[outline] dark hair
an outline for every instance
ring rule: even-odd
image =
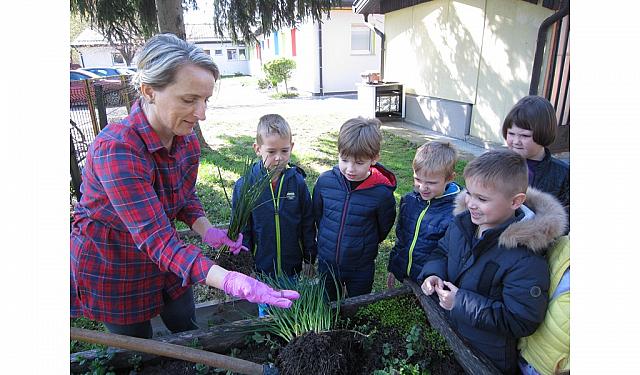
[[[375,119],[367,119],[362,117],[356,117],[348,120],[341,126],[338,137],[338,150],[340,155],[357,158],[373,159],[379,156],[381,146],[382,136],[380,128],[381,124],[379,120]]]
[[[476,179],[482,186],[489,186],[496,190],[500,191],[506,196],[510,197],[520,193],[526,193],[528,185],[528,169],[526,161],[522,156],[515,152],[508,149],[490,150],[477,157],[467,164],[464,170],[463,175],[466,183],[470,179]]]
[[[556,137],[557,125],[557,120],[555,110],[548,100],[540,96],[531,95],[522,98],[513,106],[505,118],[502,127],[502,134],[504,139],[506,139],[508,130],[514,125],[522,129],[533,131],[533,141],[539,145],[547,147],[553,143]]]

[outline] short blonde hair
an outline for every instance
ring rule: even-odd
[[[522,156],[515,152],[507,149],[501,149],[499,150],[491,150],[477,157],[467,164],[464,170],[463,175],[466,182],[473,178],[484,186],[490,187],[501,192],[508,197],[512,197],[520,193],[526,193],[528,185],[528,169],[526,161]]]
[[[258,124],[257,129],[256,138],[256,142],[259,146],[263,144],[263,137],[271,135],[278,135],[282,138],[287,138],[290,142],[292,138],[291,130],[289,125],[285,119],[281,116],[277,114],[268,114],[261,117]]]
[[[421,171],[424,169],[432,173],[441,173],[445,175],[445,180],[453,176],[457,159],[457,151],[451,143],[437,140],[425,143],[417,149],[413,162],[413,168],[416,173]]]
[[[349,157],[360,158],[373,159],[379,156],[381,147],[382,135],[380,128],[381,124],[379,120],[375,119],[366,119],[362,117],[356,117],[348,120],[341,126],[338,137],[338,151],[340,155]]]

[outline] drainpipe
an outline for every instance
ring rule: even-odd
[[[374,26],[375,25],[368,23],[368,18],[369,14],[363,14],[364,18],[365,25],[376,33],[381,39],[381,46],[380,69],[380,81],[384,83],[384,67],[385,45],[385,34]]]
[[[537,95],[541,72],[542,61],[547,34],[549,27],[568,14],[569,14],[569,0],[565,0],[562,4],[562,8],[544,20],[539,27],[537,39],[537,43],[532,71],[532,75],[529,92],[529,95]]]
[[[322,23],[320,20],[318,23],[318,42],[319,64],[319,95],[322,96],[324,95],[323,86],[323,75],[322,54]]]

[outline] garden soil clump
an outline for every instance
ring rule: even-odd
[[[248,251],[241,251],[238,255],[234,255],[227,251],[223,252],[219,258],[215,261],[219,266],[231,271],[236,271],[248,275],[252,275],[254,272],[254,267],[255,263],[252,254]]]
[[[280,373],[284,375],[311,374],[339,375],[344,374],[360,374],[363,366],[367,361],[362,336],[352,331],[339,330],[319,333],[308,332],[296,338],[280,351],[275,365],[280,369]]]

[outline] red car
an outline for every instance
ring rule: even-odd
[[[90,80],[90,84],[91,96],[95,105],[95,92],[94,85],[100,84],[102,86],[104,99],[106,106],[116,106],[123,105],[123,95],[120,94],[126,88],[118,78],[105,78],[91,72],[80,70],[70,70],[70,106],[83,106],[87,105],[87,97],[86,80]]]

